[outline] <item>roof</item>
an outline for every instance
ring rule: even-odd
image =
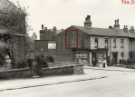
[[[135,33],[128,32],[124,32],[123,29],[119,29],[111,28],[113,29],[105,28],[93,28],[95,27],[90,28],[86,28],[82,26],[78,26],[72,25],[74,26],[70,26],[80,30],[81,31],[86,33],[90,35],[103,36],[116,37],[124,37],[135,38]]]

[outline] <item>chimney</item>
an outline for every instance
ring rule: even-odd
[[[126,25],[124,25],[123,31],[126,32],[128,32],[128,26]]]
[[[119,19],[116,19],[114,24],[114,28],[120,28]]]
[[[111,26],[107,27],[110,29],[113,29],[113,27]]]
[[[91,28],[92,24],[91,20],[91,16],[89,15],[87,15],[86,19],[85,17],[84,27],[87,28]]]
[[[134,33],[135,30],[134,27],[135,26],[131,26],[129,31],[132,33]]]
[[[57,30],[56,26],[54,26],[53,29],[54,32],[58,31]]]
[[[48,30],[47,27],[44,27],[44,30],[47,31]]]
[[[41,30],[44,30],[44,25],[42,23],[41,28]]]

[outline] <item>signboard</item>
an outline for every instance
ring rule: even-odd
[[[83,53],[84,54],[76,54],[76,58],[87,58],[88,57],[87,54]]]
[[[48,42],[48,49],[56,49],[56,43],[54,42]]]

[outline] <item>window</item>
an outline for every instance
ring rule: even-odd
[[[123,59],[124,55],[124,52],[121,52],[121,56]]]
[[[133,58],[133,52],[129,52],[130,59],[131,58]]]
[[[95,38],[95,48],[98,48],[98,38]]]
[[[108,48],[108,40],[109,39],[105,38],[105,48]]]
[[[124,39],[122,39],[120,40],[121,44],[121,48],[124,48]]]
[[[75,48],[77,44],[76,41],[77,37],[77,33],[75,32],[69,32],[71,33],[70,40],[70,47]]]
[[[77,39],[78,35],[77,37],[78,33],[79,32],[73,31],[69,32],[67,34],[67,43],[68,47],[72,48],[76,48],[78,44],[77,43]]]
[[[114,46],[112,47],[116,48],[116,39],[113,39],[113,42]]]

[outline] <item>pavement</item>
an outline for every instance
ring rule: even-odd
[[[129,69],[117,67],[108,67],[104,68],[94,67],[84,66],[84,74],[77,75],[73,75],[59,76],[44,77],[40,78],[36,78],[22,79],[17,79],[5,80],[1,80],[0,83],[1,84],[0,88],[0,92],[10,90],[14,90],[28,88],[36,87],[41,86],[52,85],[61,84],[68,83],[77,82],[84,81],[93,80],[100,79],[108,77],[108,75],[104,72],[108,71],[112,71],[125,72],[135,72],[135,70],[133,69]]]
[[[114,71],[127,72],[135,72],[135,69],[131,69],[123,67],[121,67],[109,66],[104,68],[100,67],[94,67],[88,66],[84,66],[85,69],[89,69],[98,70],[110,71]]]

